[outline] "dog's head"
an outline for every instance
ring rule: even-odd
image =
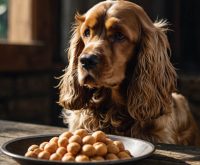
[[[125,73],[127,64],[134,54],[133,53],[135,47],[140,35],[140,26],[137,19],[134,8],[138,10],[139,7],[131,3],[117,2],[113,2],[103,2],[95,6],[88,11],[85,15],[76,17],[80,27],[80,35],[81,41],[84,45],[83,49],[77,58],[78,80],[80,85],[86,86],[90,88],[97,87],[106,87],[111,88],[119,85],[125,77]]]
[[[69,65],[61,82],[61,87],[60,103],[67,108],[72,109],[80,109],[87,105],[88,102],[92,96],[92,90],[95,88],[114,88],[119,87],[126,78],[128,79],[127,96],[127,104],[129,112],[134,118],[140,119],[144,119],[148,116],[143,112],[150,108],[157,109],[148,113],[154,113],[149,115],[154,117],[159,113],[162,108],[163,104],[170,104],[171,100],[169,96],[174,88],[175,72],[168,58],[169,45],[163,27],[166,24],[162,22],[153,23],[141,7],[133,3],[126,1],[105,1],[96,5],[83,15],[76,14],[76,22],[69,49],[68,54]],[[133,108],[136,109],[133,113]],[[127,75],[131,76],[127,78]]]

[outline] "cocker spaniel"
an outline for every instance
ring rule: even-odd
[[[187,101],[182,95],[175,93],[176,89],[176,72],[169,59],[170,48],[167,37],[165,33],[167,29],[165,21],[158,21],[153,23],[143,9],[130,1],[117,1],[105,1],[96,5],[83,15],[77,14],[75,17],[76,21],[68,52],[68,59],[69,63],[60,82],[60,96],[59,103],[65,108],[64,113],[64,117],[69,125],[69,129],[72,131],[80,128],[84,128],[90,131],[94,131],[100,129],[108,133],[139,138],[147,140],[156,143],[166,143],[190,145],[200,145],[200,138],[198,133],[198,129],[190,112]]]

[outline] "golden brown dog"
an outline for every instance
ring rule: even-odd
[[[60,82],[60,98],[59,103],[65,108],[64,113],[64,117],[69,125],[69,129],[72,131],[79,128],[84,128],[90,131],[94,131],[100,129],[108,133],[134,137],[143,139],[158,143],[168,143],[190,145],[196,145],[200,144],[200,140],[197,127],[189,110],[188,103],[182,95],[175,93],[176,89],[176,75],[175,70],[170,62],[168,54],[170,49],[166,34],[165,22],[163,21],[153,23],[142,8],[135,4],[127,1],[104,1],[91,8],[85,15],[76,15],[76,22],[68,53],[69,64]]]

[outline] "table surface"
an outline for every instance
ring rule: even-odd
[[[157,144],[155,153],[151,156],[135,163],[133,164],[144,165],[176,165],[186,165],[190,164],[195,165],[200,165],[200,149],[199,147],[187,146],[183,146],[164,144]],[[0,146],[5,142],[9,140],[14,138],[32,135],[43,134],[47,134],[52,133],[59,134],[67,130],[66,129],[66,128],[55,127],[49,126],[32,124],[16,122],[0,120]],[[19,165],[15,161],[5,155],[0,151],[0,165]]]

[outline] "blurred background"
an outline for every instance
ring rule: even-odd
[[[0,0],[0,119],[51,125],[63,126],[60,116],[62,108],[57,104],[59,92],[57,88],[55,88],[59,81],[55,78],[62,75],[67,63],[66,52],[71,34],[70,29],[74,19],[74,15],[76,11],[83,13],[87,11],[93,5],[101,0]],[[131,0],[143,7],[152,20],[165,18],[170,23],[168,35],[172,51],[172,55],[171,60],[173,64],[177,69],[178,75],[178,91],[185,95],[189,102],[193,114],[200,126],[200,17],[200,1],[176,0]]]

